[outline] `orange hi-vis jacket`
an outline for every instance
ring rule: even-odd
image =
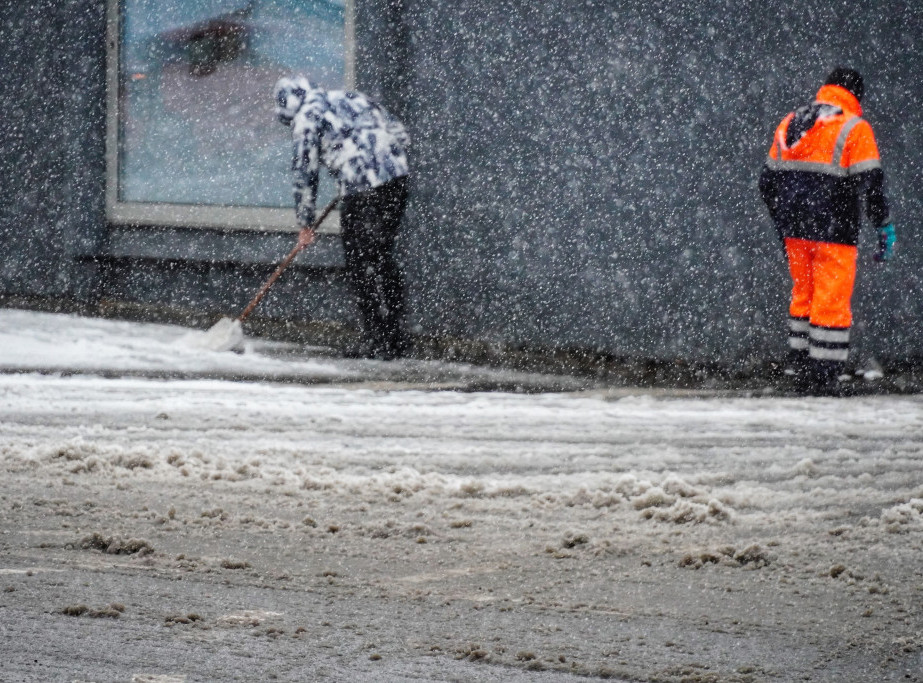
[[[826,85],[820,88],[814,101],[787,115],[777,127],[760,180],[760,189],[782,238],[787,237],[852,245],[858,242],[861,201],[865,199],[867,215],[876,228],[888,223],[888,209],[883,190],[883,176],[878,149],[870,124],[861,117],[862,111],[858,99],[846,89],[836,85]]]

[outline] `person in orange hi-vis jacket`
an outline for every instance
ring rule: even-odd
[[[850,305],[855,279],[861,207],[864,202],[868,218],[878,231],[878,247],[873,259],[882,262],[892,258],[896,239],[894,227],[890,220],[879,153],[872,128],[862,116],[863,78],[855,70],[839,67],[832,71],[812,102],[788,114],[777,127],[758,186],[786,249],[793,285],[789,309],[789,355],[787,373],[795,375],[797,390],[811,394],[835,394],[841,391],[838,378],[843,374],[848,356],[852,315]]]

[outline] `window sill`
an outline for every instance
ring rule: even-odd
[[[279,263],[294,246],[297,232],[228,231],[211,229],[190,229],[170,227],[109,225],[109,243],[106,255],[112,258],[144,259],[219,264],[250,265],[269,265]],[[319,233],[315,242],[301,252],[295,261],[294,266],[328,269],[340,269],[344,266],[341,241],[337,234]]]

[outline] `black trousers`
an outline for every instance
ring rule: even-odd
[[[371,190],[346,196],[343,201],[341,216],[341,234],[345,258],[346,274],[355,295],[362,319],[365,354],[376,357],[396,357],[406,352],[408,343],[404,330],[404,283],[402,274],[394,256],[395,242],[406,205],[408,190],[406,177],[400,177]]]

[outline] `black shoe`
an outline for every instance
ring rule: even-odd
[[[387,361],[394,360],[406,357],[409,353],[409,346],[403,343],[396,344],[387,344],[377,347],[373,352],[371,357],[377,360],[383,360]]]
[[[809,359],[803,385],[805,395],[832,397],[842,397],[852,395],[854,388],[850,381],[851,377],[845,372],[845,362]]]
[[[357,346],[345,349],[343,356],[349,358],[388,361],[403,357],[404,354],[402,350],[383,343],[362,343]]]
[[[783,369],[783,373],[786,377],[793,378],[804,376],[808,371],[809,367],[809,359],[807,351],[802,351],[790,349],[787,354]]]
[[[393,360],[406,357],[410,352],[412,345],[410,339],[402,332],[399,331],[383,335],[383,337],[376,340],[373,345],[373,357],[379,360]]]
[[[378,347],[371,342],[363,340],[354,345],[347,346],[343,351],[343,357],[353,359],[375,359]]]
[[[811,372],[811,366],[807,351],[794,350],[790,349],[787,354],[784,362],[781,366],[781,381],[783,390],[792,392],[799,395],[810,395],[814,387],[814,377]]]
[[[847,397],[857,395],[858,391],[857,383],[853,381],[853,377],[847,373],[840,373],[829,379],[820,389],[817,395],[831,397]]]
[[[386,347],[379,347],[374,350],[369,357],[371,359],[383,361],[389,361],[394,360],[400,357],[393,349]]]

